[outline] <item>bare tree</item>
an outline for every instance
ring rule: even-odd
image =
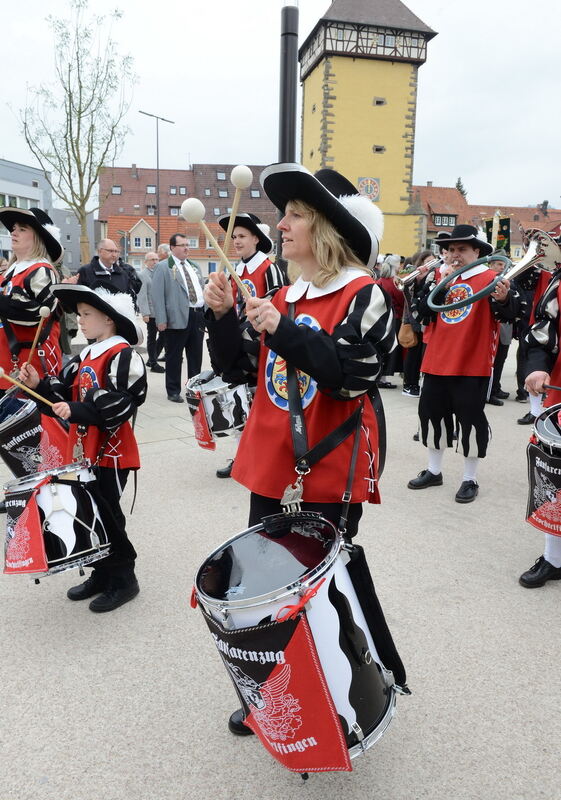
[[[113,163],[120,152],[128,129],[121,123],[130,105],[134,80],[131,56],[119,54],[119,47],[112,37],[112,25],[121,18],[120,12],[105,16],[88,15],[88,0],[70,0],[71,13],[68,19],[48,17],[47,21],[53,32],[55,71],[55,84],[42,84],[29,90],[32,97],[20,114],[25,140],[42,168],[53,191],[75,214],[81,226],[80,246],[82,263],[89,261],[91,255],[87,230],[87,213],[97,209],[104,198],[96,198],[95,191],[101,167]]]

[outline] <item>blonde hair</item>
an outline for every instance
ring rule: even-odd
[[[354,267],[362,270],[369,274],[370,270],[351,249],[344,238],[335,228],[327,217],[303,201],[299,200],[292,200],[286,205],[289,209],[301,214],[309,223],[310,247],[319,267],[312,280],[312,284],[322,289],[341,272],[344,267]],[[288,266],[289,279],[293,282],[301,272],[299,265],[289,261]]]
[[[45,261],[51,264],[53,264],[51,257],[49,255],[45,244],[32,226],[25,226],[31,228],[34,238],[34,244],[30,252],[26,255],[24,260],[35,261]],[[18,257],[14,253],[9,260],[9,267],[11,267],[14,263],[18,261]]]

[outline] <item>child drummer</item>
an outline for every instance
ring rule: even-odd
[[[111,542],[110,554],[96,563],[95,568],[86,582],[68,589],[67,596],[72,600],[83,600],[96,596],[89,605],[91,612],[109,612],[134,598],[140,592],[134,569],[136,552],[126,533],[124,515],[120,507],[120,499],[130,471],[140,467],[138,447],[129,420],[144,401],[147,387],[145,366],[141,357],[131,346],[139,343],[141,336],[137,328],[132,300],[128,294],[113,293],[104,288],[93,289],[80,285],[65,284],[52,288],[66,312],[78,312],[81,331],[88,340],[95,340],[65,366],[57,377],[40,379],[34,367],[25,364],[20,371],[20,380],[54,403],[52,413],[70,423],[67,463],[87,458],[91,461],[101,497],[98,506]]]

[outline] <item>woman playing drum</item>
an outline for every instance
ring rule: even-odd
[[[246,301],[247,320],[239,321],[233,309],[232,294],[225,273],[212,273],[204,295],[210,309],[209,332],[218,365],[225,375],[241,368],[257,377],[256,394],[231,475],[251,491],[249,526],[282,510],[281,501],[286,490],[303,489],[301,509],[319,512],[338,525],[344,506],[343,497],[349,484],[352,488],[345,534],[349,537],[356,535],[364,501],[378,502],[378,425],[369,392],[374,392],[383,357],[396,345],[391,307],[381,289],[373,281],[370,270],[375,266],[382,225],[381,214],[368,198],[358,195],[354,186],[335,170],[325,169],[314,175],[296,163],[270,165],[260,176],[265,193],[285,215],[277,227],[282,233],[282,254],[300,273],[293,286],[281,288],[272,299],[255,297]],[[327,451],[305,475],[296,475],[293,436],[301,436],[303,426],[291,426],[294,393],[299,396],[309,449],[327,437]],[[355,411],[358,423],[342,441],[329,440],[329,434],[342,427]],[[243,735],[249,733],[240,711],[230,717],[230,731]],[[292,381],[300,389],[291,394],[288,388]],[[355,434],[359,436],[357,452],[353,460]]]

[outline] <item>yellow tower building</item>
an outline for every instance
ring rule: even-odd
[[[380,206],[386,221],[381,251],[410,255],[423,246],[426,227],[423,209],[412,201],[412,188],[418,68],[426,60],[427,42],[436,34],[398,0],[333,0],[330,7],[308,36],[299,51],[303,89],[302,124],[302,163],[313,171],[326,167],[337,169]]]

